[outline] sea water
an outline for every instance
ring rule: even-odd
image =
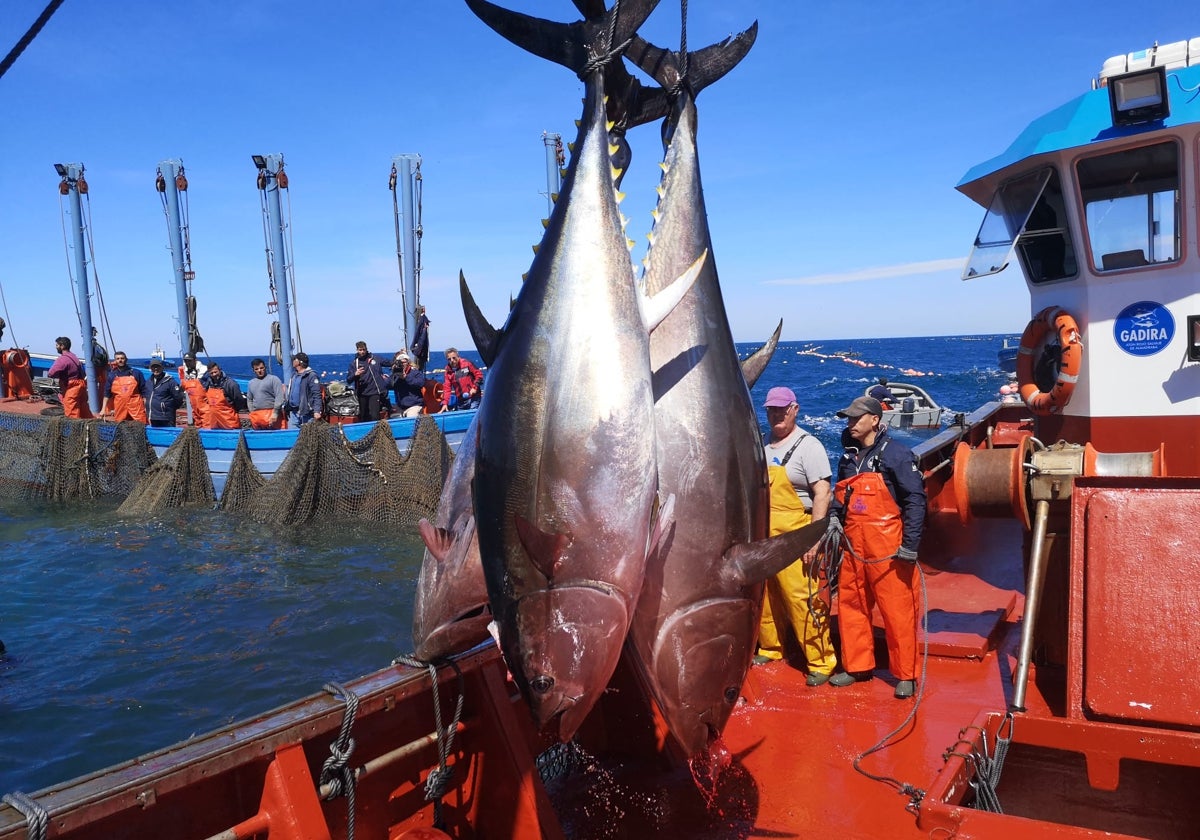
[[[0,638],[7,650],[0,657],[0,793],[35,790],[124,761],[320,691],[325,681],[346,681],[388,665],[396,655],[410,653],[413,601],[423,548],[417,537],[380,526],[315,524],[280,532],[216,510],[173,511],[144,520],[117,516],[115,505],[44,506],[0,504],[0,587]],[[763,403],[767,389],[780,384],[794,389],[800,404],[799,423],[822,440],[835,463],[844,422],[834,414],[881,377],[918,384],[949,410],[967,412],[994,398],[1007,379],[996,363],[1004,335],[782,343],[751,395],[765,430]],[[344,378],[352,354],[312,357],[312,367],[327,379]],[[249,356],[218,359],[232,376],[250,376]],[[935,432],[893,430],[895,436],[913,446]],[[726,406],[711,405],[710,422],[725,422]],[[436,353],[430,360],[431,376],[443,362]],[[621,387],[620,371],[613,371],[613,387]],[[756,345],[738,345],[744,358]]]

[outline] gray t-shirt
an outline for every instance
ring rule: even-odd
[[[811,512],[813,503],[811,488],[818,481],[831,478],[832,473],[828,456],[824,447],[816,437],[797,426],[787,437],[778,442],[765,444],[764,449],[768,466],[780,466],[790,449],[795,448],[785,466],[785,471],[806,510]]]
[[[250,379],[247,388],[247,395],[248,409],[252,411],[266,409],[282,408],[285,401],[284,387],[280,379],[272,373],[268,373],[261,379],[254,377]]]

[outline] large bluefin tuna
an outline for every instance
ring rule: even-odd
[[[563,187],[534,260],[495,345],[495,359],[480,410],[474,496],[480,551],[502,651],[517,685],[539,725],[569,740],[602,692],[616,666],[643,576],[657,487],[654,465],[653,406],[647,329],[656,319],[638,295],[614,186],[605,114],[603,67],[651,11],[657,0],[627,0],[602,20],[563,25],[515,14],[480,0],[466,2],[487,24],[518,44],[574,69],[585,82],[584,111]]]
[[[472,497],[472,482],[474,477],[477,415],[463,439],[442,492],[434,523],[420,519],[419,530],[426,547],[418,580],[413,617],[413,640],[416,656],[427,661],[446,656],[484,641],[489,637],[487,627],[492,618],[479,553]]]
[[[768,481],[761,435],[726,316],[711,247],[696,144],[695,90],[720,76],[745,55],[755,38],[756,26],[723,43],[689,55],[690,75],[682,76],[676,54],[654,48],[637,38],[626,54],[668,90],[676,91],[664,132],[664,171],[644,276],[648,292],[656,291],[707,250],[710,254],[690,292],[650,337],[655,399],[656,456],[660,493],[674,495],[674,525],[651,554],[630,635],[631,652],[674,737],[689,755],[710,755],[737,700],[754,650],[764,580],[802,555],[823,533],[826,520],[783,538],[767,542],[769,508]]]

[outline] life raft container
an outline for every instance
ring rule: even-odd
[[[1052,306],[1044,309],[1033,317],[1023,332],[1018,351],[1016,365],[1019,393],[1026,406],[1036,414],[1045,416],[1059,413],[1070,401],[1081,369],[1083,346],[1076,320],[1060,307]],[[1035,354],[1052,331],[1056,334],[1061,351],[1056,381],[1049,391],[1041,392],[1034,378]]]

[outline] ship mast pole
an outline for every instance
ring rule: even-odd
[[[71,218],[66,225],[71,237],[70,247],[73,251],[76,294],[82,337],[79,354],[85,367],[89,407],[94,416],[99,414],[100,404],[92,349],[93,331],[85,245],[85,235],[80,194],[80,184],[86,192],[86,182],[83,178],[84,165],[80,163],[55,164],[56,172],[61,176],[60,193],[68,197],[68,214]]]
[[[561,136],[557,133],[551,133],[543,131],[542,137],[545,149],[547,186],[546,194],[548,205],[547,220],[552,215],[555,201],[561,189],[563,158],[563,150]]]
[[[415,334],[416,324],[415,310],[419,303],[419,285],[418,268],[416,263],[419,232],[419,223],[415,215],[415,181],[421,160],[419,154],[407,153],[393,157],[393,167],[396,172],[397,186],[400,190],[400,206],[403,220],[399,226],[401,269],[402,275],[403,347],[408,348]]]
[[[183,357],[191,351],[190,343],[191,321],[188,311],[188,282],[192,279],[186,276],[184,262],[184,253],[177,181],[177,177],[182,171],[182,161],[169,159],[160,162],[159,168],[163,178],[162,184],[164,189],[166,211],[168,219],[168,236],[174,272],[178,315],[181,366]]]
[[[283,220],[280,198],[280,187],[286,185],[286,177],[283,173],[283,157],[280,153],[263,156],[251,156],[259,171],[258,185],[263,198],[269,243],[268,257],[276,295],[280,342],[284,371],[289,371],[293,352],[291,318]],[[284,180],[281,185],[281,175]]]

